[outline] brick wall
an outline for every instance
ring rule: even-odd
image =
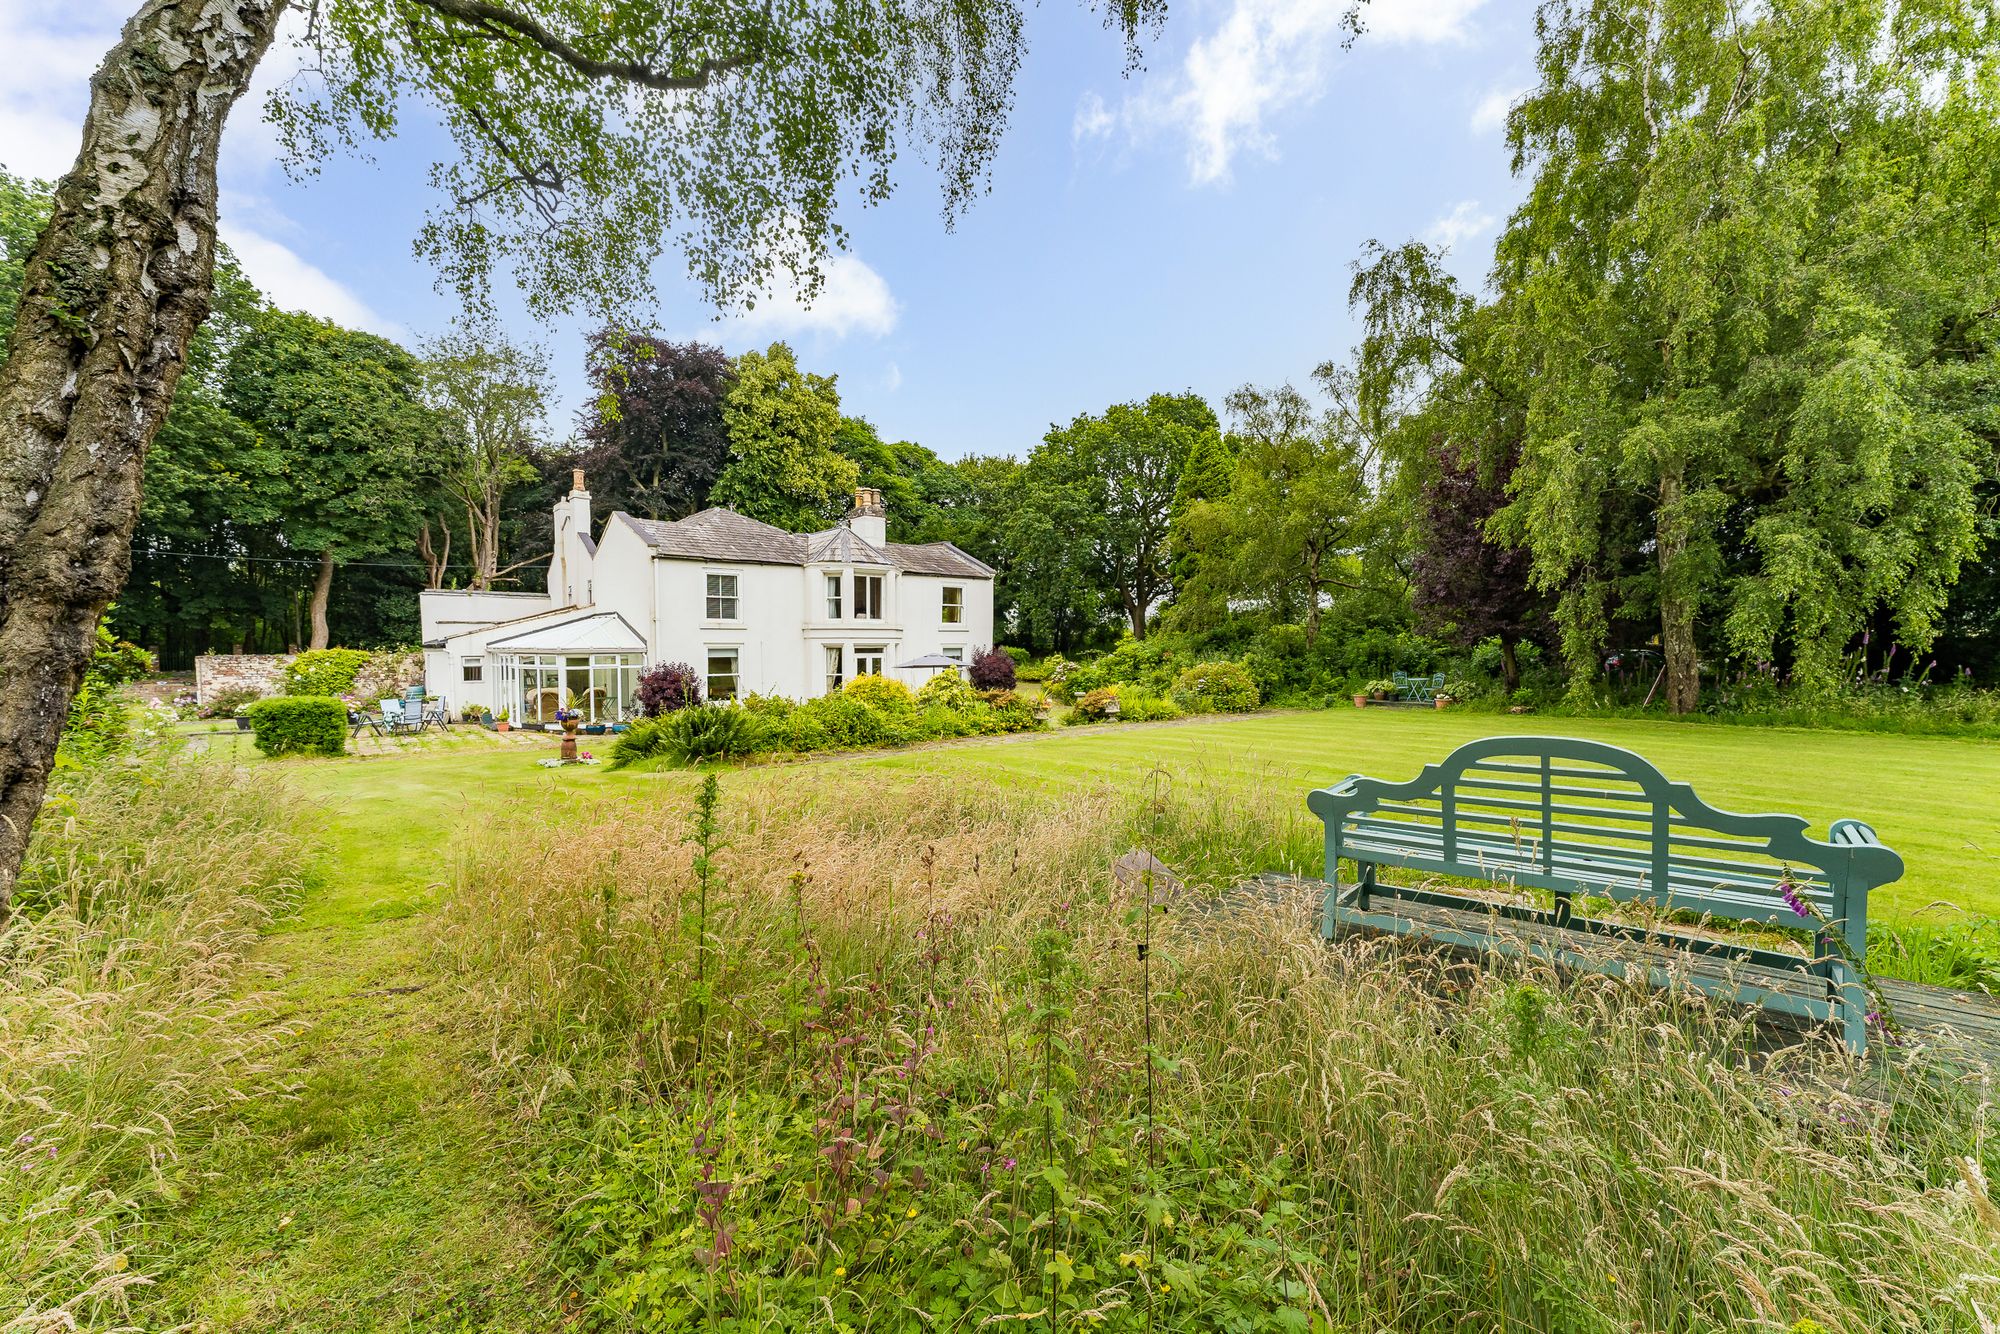
[[[253,688],[266,696],[281,693],[283,670],[295,659],[291,654],[244,654],[240,655],[201,655],[195,659],[195,687],[198,704],[206,704],[220,691]]]

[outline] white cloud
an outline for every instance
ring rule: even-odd
[[[1533,89],[1526,86],[1496,88],[1490,91],[1475,105],[1470,120],[1471,131],[1476,135],[1496,133],[1504,129],[1509,110]]]
[[[892,393],[899,390],[904,380],[903,374],[898,363],[892,360],[888,363],[884,377],[884,383],[888,391]]]
[[[1346,35],[1350,0],[1233,0],[1217,27],[1193,40],[1179,68],[1123,102],[1115,113],[1096,92],[1087,92],[1079,102],[1072,126],[1073,142],[1107,138],[1121,121],[1135,138],[1161,130],[1184,138],[1190,182],[1199,185],[1227,184],[1235,158],[1247,150],[1275,159],[1277,144],[1266,123],[1289,109],[1311,105],[1325,92],[1329,69]],[[1467,19],[1485,0],[1375,0],[1360,11],[1367,38],[1405,45],[1465,40]]]
[[[72,166],[80,145],[83,112],[88,100],[88,80],[105,53],[114,45],[129,8],[98,0],[67,4],[51,0],[7,0],[0,4],[0,51],[7,52],[6,73],[0,80],[0,163],[17,174],[53,180]]]
[[[1467,21],[1485,0],[1374,0],[1360,12],[1367,35],[1397,43],[1440,43],[1465,41],[1468,35]]]
[[[410,339],[408,330],[379,314],[353,291],[280,242],[224,221],[221,226],[221,239],[232,248],[250,279],[280,309],[306,311],[346,327],[366,330],[401,342]]]
[[[1450,213],[1434,221],[1424,233],[1424,239],[1434,245],[1450,250],[1456,249],[1461,243],[1485,235],[1498,220],[1495,215],[1482,209],[1477,200],[1466,200],[1457,204]]]
[[[726,322],[733,330],[758,337],[783,336],[806,332],[828,333],[838,338],[858,332],[880,337],[894,330],[901,310],[884,277],[855,255],[834,255],[824,266],[824,281],[818,295],[808,303],[790,275],[782,275],[774,287],[751,308],[728,317]]]
[[[1102,96],[1094,91],[1086,91],[1079,99],[1072,125],[1072,139],[1076,143],[1108,136],[1116,125],[1117,118],[1107,106]]]

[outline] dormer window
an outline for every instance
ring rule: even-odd
[[[706,579],[706,618],[712,621],[733,621],[738,619],[739,595],[739,577],[734,574],[707,574]]]

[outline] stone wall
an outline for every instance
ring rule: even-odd
[[[253,689],[264,695],[276,695],[282,692],[284,668],[293,661],[295,654],[242,654],[238,655],[201,655],[195,659],[195,688],[198,704],[205,705],[218,693],[229,690]]]

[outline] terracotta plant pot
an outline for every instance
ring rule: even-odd
[[[495,728],[498,732],[505,733],[510,731],[510,724],[508,720],[498,720],[495,724]]]
[[[1361,708],[1366,706],[1369,701],[1369,696],[1364,693],[1356,693],[1353,697],[1354,707]]]
[[[1443,696],[1437,696],[1434,700],[1435,707],[1440,710],[1445,709],[1450,702],[1449,697]]]

